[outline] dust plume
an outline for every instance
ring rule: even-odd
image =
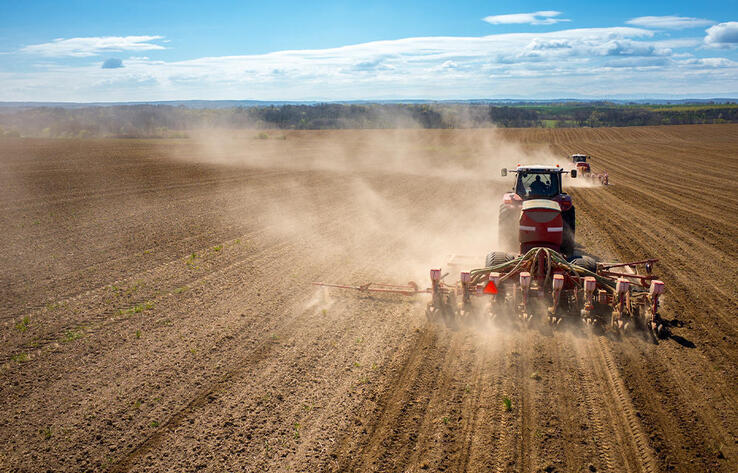
[[[263,131],[203,130],[191,133],[194,157],[207,163],[237,169],[253,169],[290,172],[275,191],[288,197],[276,200],[268,195],[251,195],[248,213],[232,215],[233,219],[261,219],[267,221],[272,232],[277,236],[300,239],[309,250],[305,257],[317,264],[328,260],[341,261],[356,269],[357,277],[370,278],[374,281],[406,282],[410,279],[425,283],[429,267],[443,267],[451,254],[469,256],[475,267],[483,267],[485,254],[497,248],[497,214],[502,194],[512,187],[513,177],[501,177],[499,169],[520,164],[564,164],[566,157],[556,157],[547,146],[524,145],[504,140],[495,127],[480,129],[429,130],[417,128],[370,130]]]

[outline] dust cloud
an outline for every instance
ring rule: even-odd
[[[429,130],[423,129],[318,130],[311,131],[269,130],[198,130],[190,132],[198,160],[216,164],[302,171],[307,170],[322,170],[349,173],[374,172],[442,178],[448,180],[477,179],[483,178],[501,181],[500,167],[513,167],[517,164],[566,164],[566,157],[557,157],[546,147],[523,146],[503,139],[494,127],[480,129]]]
[[[429,130],[412,127],[403,129],[287,131],[283,130],[201,130],[190,133],[196,158],[210,164],[282,172],[288,175],[273,192],[252,196],[247,211],[232,218],[266,220],[273,234],[301,240],[308,250],[305,257],[316,265],[326,261],[338,261],[354,270],[355,278],[365,277],[375,282],[403,283],[413,279],[424,286],[430,267],[445,267],[450,255],[465,256],[477,263],[466,269],[483,266],[485,254],[497,248],[497,214],[502,194],[512,187],[513,176],[500,176],[500,168],[523,164],[566,164],[566,157],[558,157],[546,146],[515,143],[504,139],[494,127],[478,129]],[[290,197],[274,199],[274,192]]]

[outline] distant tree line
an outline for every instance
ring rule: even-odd
[[[205,109],[166,105],[94,106],[79,108],[41,107],[0,107],[0,136],[79,137],[184,137],[188,130],[205,128],[273,129],[439,128],[518,127],[607,127],[738,122],[738,104],[708,104],[677,106],[623,105],[604,102],[507,105],[434,103],[428,104],[339,104],[291,105]]]

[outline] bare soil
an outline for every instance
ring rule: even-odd
[[[614,129],[270,132],[266,141],[248,136],[185,140],[77,140],[3,139],[0,144],[0,471],[491,471],[738,472],[738,218],[738,125],[702,125]],[[500,180],[497,169],[532,153],[562,157],[577,152],[591,154],[594,171],[608,170],[611,186],[569,188],[577,207],[577,240],[587,251],[606,259],[660,258],[657,271],[669,287],[663,312],[673,336],[656,344],[635,336],[618,338],[574,328],[553,332],[534,329],[451,330],[425,321],[423,299],[332,291],[324,300],[310,281],[425,283],[426,271],[458,241],[459,251],[494,245],[497,204],[509,181]],[[498,157],[485,167],[486,152]]]

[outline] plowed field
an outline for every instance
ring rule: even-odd
[[[265,140],[241,132],[177,141],[0,139],[0,460],[1,471],[465,471],[738,472],[738,172],[738,125],[707,125],[642,128],[550,130],[453,130],[270,132]],[[636,336],[618,338],[574,329],[450,329],[425,321],[423,297],[369,296],[332,290],[325,299],[310,282],[426,282],[427,270],[453,253],[479,255],[495,248],[497,204],[511,181],[499,178],[499,167],[575,153],[591,154],[594,171],[608,170],[610,187],[569,187],[577,209],[577,240],[587,251],[607,260],[661,259],[655,270],[668,286],[663,314],[673,335],[655,344]]]

